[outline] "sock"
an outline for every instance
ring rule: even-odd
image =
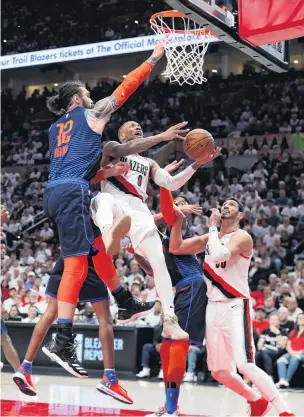
[[[32,373],[32,362],[25,360],[24,360],[22,364],[24,369],[27,373],[31,375]]]
[[[187,355],[190,343],[186,341],[172,341],[170,345],[170,350],[169,363],[166,386],[166,409],[169,414],[173,414],[177,409],[180,387],[186,367]]]
[[[104,375],[111,384],[115,384],[117,380],[116,373],[114,369],[105,369],[104,371]]]
[[[288,406],[284,400],[280,393],[278,393],[278,394],[271,402],[274,407],[279,414],[283,413],[284,412],[290,412],[290,410]]]
[[[70,319],[66,319],[58,318],[57,325],[57,333],[68,337],[72,337],[73,325],[72,321]]]
[[[288,406],[284,401],[272,380],[262,369],[258,368],[255,364],[251,363],[246,363],[239,367],[238,366],[239,371],[251,381],[259,390],[264,398],[273,403],[273,405],[276,409],[279,414],[283,412],[288,410]]]
[[[166,391],[166,410],[168,413],[169,414],[173,414],[177,409],[179,395],[180,389],[178,388],[167,388]],[[170,383],[170,384],[174,385],[174,383]]]
[[[170,191],[164,188],[160,187],[160,204],[161,212],[165,221],[169,226],[173,226],[175,219],[174,209],[173,207],[174,203],[172,195]]]

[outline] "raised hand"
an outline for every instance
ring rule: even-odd
[[[130,166],[127,162],[119,162],[112,167],[108,168],[105,169],[105,177],[107,178],[113,176],[125,175],[128,173]]]
[[[175,204],[173,207],[176,220],[178,218],[183,218],[185,217],[183,212],[182,212],[180,208],[178,208]]]
[[[193,214],[199,216],[201,216],[203,211],[201,206],[200,208],[200,206],[196,204],[197,205],[184,204],[186,205],[181,206],[180,209],[185,216],[190,215],[188,214]]]
[[[206,157],[205,156],[202,158],[196,161],[193,165],[194,169],[197,169],[203,165],[209,162],[210,162],[218,157],[221,151],[221,148],[217,147],[211,154]]]
[[[178,169],[183,163],[184,161],[184,159],[182,159],[179,161],[175,160],[166,166],[165,165],[164,170],[168,172],[169,173],[171,173]]]
[[[218,209],[213,208],[212,210],[211,208],[212,213],[210,217],[208,222],[210,227],[213,226],[217,226],[219,224],[221,217],[221,215]]]
[[[187,122],[183,122],[169,128],[169,129],[159,135],[163,141],[169,141],[176,138],[183,140],[185,140],[185,137],[182,135],[186,135],[188,133],[189,129],[182,129],[189,123]]]

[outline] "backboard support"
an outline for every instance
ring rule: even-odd
[[[278,42],[261,46],[255,46],[249,43],[240,37],[238,33],[238,15],[236,1],[231,2],[235,3],[236,9],[231,12],[224,7],[220,7],[227,2],[216,0],[164,0],[172,9],[177,9],[201,25],[205,28],[210,30],[218,36],[221,40],[244,53],[253,59],[259,62],[267,68],[276,72],[286,72],[289,68],[289,41]]]

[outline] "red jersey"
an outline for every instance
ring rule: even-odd
[[[256,306],[260,305],[264,305],[264,302],[265,296],[264,292],[258,291],[255,291],[251,292],[251,297],[255,299],[256,303]]]
[[[258,331],[256,332],[260,335],[263,331],[265,329],[269,327],[269,322],[270,321],[266,320],[261,321],[255,320],[252,321],[253,327]]]
[[[299,333],[293,330],[289,333],[288,338],[289,339],[291,344],[291,348],[295,351],[299,351],[304,350],[304,335],[303,331],[300,337],[298,334]]]

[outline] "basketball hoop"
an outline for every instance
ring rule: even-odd
[[[167,65],[163,75],[172,82],[176,81],[180,85],[186,83],[190,85],[201,84],[207,80],[203,75],[203,71],[204,57],[213,34],[193,20],[177,10],[171,10],[154,14],[150,19],[150,23],[153,30],[157,35],[165,36],[166,40],[165,47],[165,52],[167,59]]]

